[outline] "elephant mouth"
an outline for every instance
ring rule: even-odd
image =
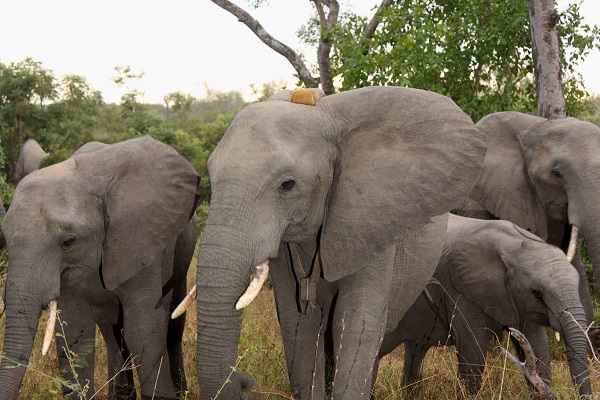
[[[268,276],[269,270],[269,260],[266,261],[256,266],[254,270],[253,278],[244,292],[239,298],[235,306],[235,310],[241,310],[248,306],[257,296]],[[183,314],[196,298],[197,294],[197,284],[195,284],[183,300],[172,313],[171,318],[174,319]]]

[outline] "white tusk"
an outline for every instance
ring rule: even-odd
[[[269,262],[268,260],[264,263],[260,264],[256,266],[253,279],[248,286],[246,290],[238,300],[235,306],[235,310],[240,310],[246,307],[253,301],[260,291],[268,275],[269,267]]]
[[[44,338],[42,350],[42,355],[46,354],[50,346],[53,336],[54,336],[55,326],[57,315],[57,300],[53,300],[48,303],[48,319]]]
[[[182,315],[192,303],[196,298],[196,295],[197,285],[194,285],[183,300],[181,302],[173,312],[171,316],[172,319],[175,319]]]
[[[560,341],[561,336],[559,331],[555,331],[555,338],[557,342],[561,342]]]
[[[572,262],[575,256],[578,245],[578,239],[579,229],[574,225],[572,225],[571,235],[567,253],[567,258],[569,262]]]
[[[0,297],[0,316],[1,318],[5,311],[5,303],[2,297]]]

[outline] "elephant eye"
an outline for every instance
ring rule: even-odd
[[[287,192],[294,188],[296,183],[294,180],[285,180],[287,181],[282,182],[279,188],[280,191],[283,192]]]
[[[69,237],[61,240],[61,247],[66,250],[67,249],[71,247],[76,241],[76,238],[74,237]]]
[[[539,290],[536,289],[532,290],[533,295],[537,298],[540,299],[543,297],[543,293]]]
[[[556,178],[562,178],[562,175],[560,171],[556,169],[553,169],[551,172],[552,176]]]

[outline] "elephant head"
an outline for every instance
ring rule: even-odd
[[[582,233],[588,248],[593,264],[600,265],[600,204],[595,200],[598,196],[596,190],[600,191],[600,130],[596,125],[571,118],[551,120],[515,112],[501,112],[487,116],[477,123],[479,130],[487,136],[488,151],[484,165],[484,169],[469,198],[495,217],[511,221],[553,244],[565,248],[571,232],[570,226]],[[600,268],[594,271],[595,281],[600,283]]]
[[[9,267],[5,289],[6,305],[6,318],[4,342],[4,355],[0,367],[0,392],[10,398],[15,398],[29,358],[42,309],[65,289],[94,274],[99,274],[106,289],[113,290],[161,257],[166,244],[184,229],[194,210],[199,177],[189,163],[169,146],[148,137],[142,137],[111,145],[100,146],[94,151],[83,151],[62,162],[36,171],[26,176],[16,188],[13,200],[4,220],[3,227],[9,251]]]
[[[540,325],[552,327],[563,335],[572,378],[582,395],[591,394],[591,386],[588,376],[588,346],[585,315],[578,291],[579,275],[561,250],[547,244],[537,237],[507,221],[495,221],[491,224],[477,220],[469,220],[454,216],[449,223],[448,236],[455,238],[456,242],[448,254],[448,274],[453,285],[459,294],[482,309],[485,314],[502,325],[522,329],[523,321],[532,321]],[[464,233],[457,235],[456,227]]]
[[[298,105],[295,99],[305,92],[280,92],[267,101],[251,105],[239,112],[210,158],[208,164],[212,190],[210,210],[200,245],[198,264],[198,334],[197,363],[200,386],[204,397],[240,398],[240,392],[253,383],[248,378],[230,373],[236,361],[242,314],[233,307],[248,284],[254,267],[277,257],[280,242],[314,242],[317,238],[323,277],[329,282],[338,281],[367,268],[373,259],[380,257],[401,238],[429,223],[431,217],[444,213],[463,200],[471,189],[480,169],[485,150],[482,138],[468,117],[447,97],[415,89],[388,87],[370,87],[313,99]]]

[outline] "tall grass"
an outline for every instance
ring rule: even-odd
[[[258,385],[262,399],[292,399],[281,338],[272,291],[265,288],[247,309],[244,315],[237,370],[253,377]],[[400,384],[403,366],[403,347],[399,348],[381,360],[378,377],[374,390],[374,399],[389,400],[420,399],[455,399],[465,395],[466,389],[457,376],[457,362],[454,347],[431,348],[424,361],[423,381],[411,388],[403,388]],[[41,325],[36,338],[35,345],[18,399],[61,399],[61,382],[55,348],[57,341],[45,357],[40,356],[44,330]],[[497,348],[488,355],[482,389],[475,399],[528,399],[535,398],[521,373]],[[196,376],[196,315],[195,306],[188,310],[183,344],[189,392],[182,398],[191,399],[200,399]],[[553,342],[552,355],[553,389],[560,399],[578,398],[570,378],[568,365],[561,345]],[[98,331],[96,345],[96,389],[107,382],[106,348]],[[595,394],[600,392],[600,365],[592,360],[590,373]],[[109,393],[106,387],[93,398],[106,399]],[[195,269],[191,268],[189,276],[190,286],[195,277]],[[3,339],[4,317],[0,323],[0,339]],[[503,339],[503,346],[508,345]]]

